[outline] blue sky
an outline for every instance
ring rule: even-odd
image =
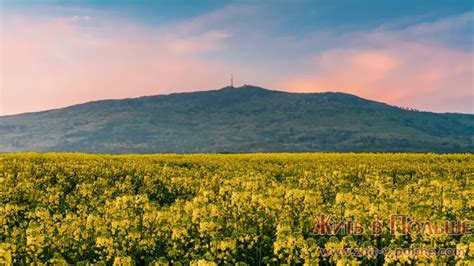
[[[254,84],[273,89],[300,92],[341,91],[392,104],[439,112],[461,112],[474,113],[473,76],[473,1],[344,1],[1,1],[2,81],[0,115],[49,109],[96,99],[133,97],[174,92],[214,89],[227,85],[230,73],[234,73],[237,85]]]

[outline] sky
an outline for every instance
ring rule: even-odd
[[[52,109],[100,99],[115,99],[181,92],[217,89],[228,86],[233,72],[235,86],[250,84],[270,89],[294,92],[317,92],[334,91],[348,93],[398,106],[428,111],[474,113],[474,14],[472,1],[424,0],[411,1],[367,0],[284,1],[280,0],[254,1],[148,1],[144,0],[132,1],[74,1],[18,1],[0,0],[0,115],[6,115]]]

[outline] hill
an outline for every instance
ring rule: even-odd
[[[227,87],[220,90],[152,96],[130,99],[96,101],[55,110],[0,117],[0,152],[31,151],[73,151],[95,153],[178,153],[255,152],[351,151],[420,152],[474,152],[474,115],[412,111],[342,93],[293,93],[274,91],[252,86],[245,86],[237,88]]]

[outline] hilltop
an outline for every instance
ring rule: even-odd
[[[95,153],[191,153],[248,152],[363,151],[400,152],[474,152],[474,115],[446,113],[445,114],[407,110],[343,93],[292,93],[277,91],[247,85],[239,88],[227,87],[218,90],[151,96],[129,99],[96,101],[54,110],[0,117],[0,152],[33,151],[71,151]]]

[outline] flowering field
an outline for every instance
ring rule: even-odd
[[[394,154],[338,154],[322,153],[300,154],[186,155],[95,155],[54,153],[46,154],[21,153],[17,154],[0,154],[0,264],[59,263],[78,263],[164,265],[176,263],[201,265],[214,264],[264,265],[269,264],[323,264],[370,263],[375,264],[435,262],[467,264],[473,261],[474,243],[470,221],[474,219],[474,155]],[[394,250],[421,248],[438,250],[450,248],[458,250],[460,254],[412,254]],[[355,251],[363,248],[390,251],[383,254],[344,254],[336,252],[343,250]],[[377,220],[377,232],[372,230]]]

